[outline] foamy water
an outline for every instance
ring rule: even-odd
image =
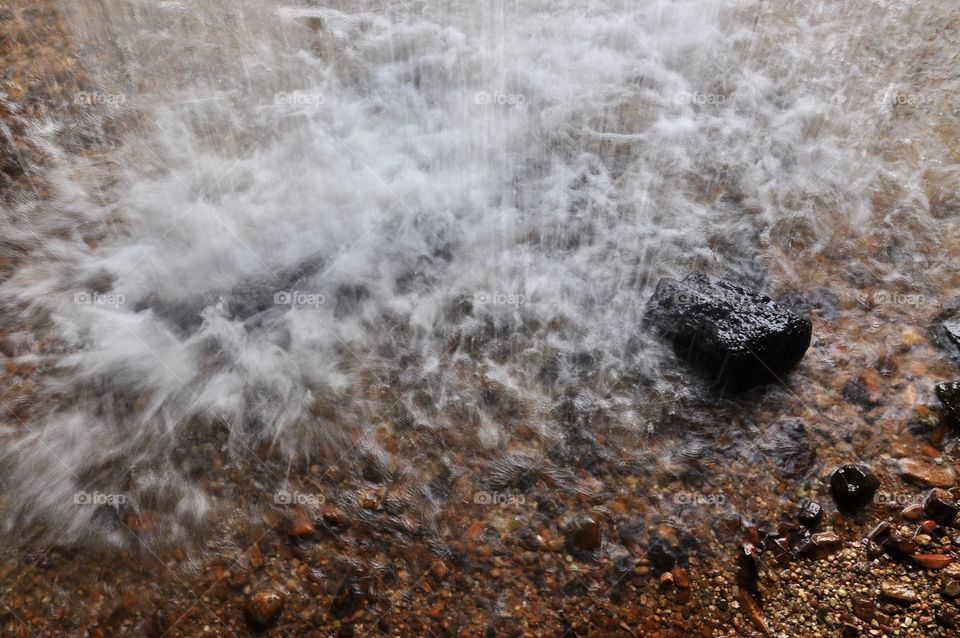
[[[269,443],[295,462],[328,457],[367,437],[350,435],[398,414],[435,428],[475,428],[479,448],[494,449],[510,440],[501,403],[483,392],[492,387],[548,440],[559,436],[555,407],[566,397],[628,432],[655,431],[661,406],[699,387],[638,324],[656,279],[702,268],[779,291],[809,288],[809,266],[843,234],[866,234],[891,211],[878,211],[874,196],[881,181],[914,195],[916,206],[904,244],[930,242],[935,232],[919,159],[877,144],[877,127],[895,128],[898,109],[943,109],[941,88],[911,84],[910,69],[883,50],[883,40],[911,43],[909,25],[925,18],[919,3],[866,1],[803,9],[751,2],[331,2],[109,2],[63,3],[82,58],[99,85],[77,98],[74,113],[36,126],[35,138],[58,158],[49,177],[57,189],[52,203],[7,230],[37,248],[1,292],[25,316],[49,317],[57,348],[40,395],[46,407],[28,427],[10,430],[2,459],[11,525],[39,520],[67,539],[103,535],[96,508],[76,507],[77,494],[121,495],[134,510],[146,503],[165,514],[174,536],[202,521],[214,502],[171,458],[189,436],[214,437],[238,456]],[[85,159],[57,136],[71,119],[132,122],[106,164]]]

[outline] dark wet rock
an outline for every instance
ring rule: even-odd
[[[789,292],[780,299],[781,303],[800,316],[809,316],[815,312],[826,321],[832,321],[840,315],[841,305],[837,295],[832,291],[826,288],[815,288],[806,293],[795,291]]]
[[[944,607],[938,611],[935,617],[936,624],[949,629],[955,629],[960,627],[960,613],[955,608],[949,607]]]
[[[574,518],[568,525],[565,533],[567,542],[574,548],[587,551],[599,548],[602,544],[602,530],[599,522],[593,514],[585,513],[581,513]]]
[[[960,380],[951,382],[938,384],[935,389],[938,398],[943,405],[947,413],[953,418],[955,422],[960,423]]]
[[[784,476],[791,477],[800,476],[812,467],[816,458],[816,446],[810,438],[806,427],[802,421],[796,420],[789,422],[782,427],[768,427],[757,441],[757,448],[764,452],[774,463],[777,468]]]
[[[851,511],[860,509],[870,502],[880,485],[880,480],[864,465],[846,465],[834,471],[830,479],[831,492],[838,507],[842,510]]]
[[[255,594],[248,600],[244,609],[246,617],[251,624],[261,628],[266,627],[274,623],[283,609],[285,602],[284,597],[279,593],[272,591],[263,591]]]
[[[941,490],[932,490],[924,502],[924,513],[927,517],[940,524],[949,524],[955,519],[959,510],[957,506],[948,493]]]
[[[277,317],[294,305],[293,291],[299,294],[309,291],[308,280],[319,271],[324,262],[322,257],[311,257],[288,269],[248,279],[229,290],[209,290],[183,298],[162,298],[154,293],[134,303],[134,310],[138,312],[152,310],[155,315],[182,331],[190,333],[203,323],[203,312],[206,308],[220,304],[227,315],[234,319],[251,322],[251,326],[264,321],[269,317]],[[318,292],[311,292],[310,303],[323,304],[324,296]]]
[[[928,328],[929,335],[934,344],[949,352],[956,359],[960,348],[960,301],[960,297],[952,297],[943,301],[943,309]]]
[[[655,569],[659,571],[667,571],[671,569],[675,566],[677,561],[676,548],[662,538],[654,536],[650,541],[647,553],[648,558]]]
[[[906,431],[915,436],[930,439],[940,424],[940,418],[934,414],[928,414],[926,415],[916,415],[910,418],[906,425]]]
[[[764,294],[700,273],[692,273],[683,280],[661,279],[647,311],[647,319],[671,340],[678,355],[703,369],[721,386],[732,389],[741,389],[761,383],[775,381],[799,362],[809,346],[812,333],[812,323],[780,305]]]
[[[331,615],[336,619],[343,619],[353,616],[362,606],[366,598],[366,593],[361,583],[353,579],[348,579],[340,585],[331,603],[330,610]]]
[[[742,541],[739,546],[737,557],[737,572],[736,581],[738,585],[742,589],[755,595],[759,594],[759,584],[760,558],[762,551],[759,547],[748,541]]]
[[[818,526],[823,517],[823,510],[819,504],[809,499],[805,499],[799,504],[798,511],[798,519],[803,526],[810,530],[815,530]]]
[[[866,409],[871,409],[879,406],[882,402],[882,398],[878,390],[870,385],[864,378],[859,376],[850,379],[845,386],[843,392],[843,397],[846,402],[859,406]]]
[[[807,537],[800,540],[793,549],[794,553],[799,557],[804,558],[808,558],[813,556],[817,553],[818,549],[817,545],[811,537]]]
[[[908,558],[918,550],[918,543],[912,539],[902,537],[898,534],[890,534],[881,544],[884,551],[890,556],[896,559],[902,560]]]
[[[942,323],[943,330],[946,335],[952,342],[958,346],[960,346],[960,319],[952,319]]]
[[[861,620],[868,623],[873,620],[876,613],[876,606],[874,602],[868,598],[862,596],[853,597],[852,605],[854,615]]]
[[[357,314],[361,310],[363,303],[371,297],[371,293],[367,287],[357,284],[345,284],[340,286],[335,290],[334,309],[334,316],[338,319],[342,319],[348,316]]]
[[[867,535],[868,540],[877,543],[882,543],[889,538],[891,531],[891,526],[889,522],[885,521],[881,521]]]
[[[772,545],[772,549],[777,560],[782,564],[788,564],[795,556],[794,552],[791,548],[791,544],[786,537],[774,539]]]

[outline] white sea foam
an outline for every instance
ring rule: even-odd
[[[656,375],[663,356],[635,330],[655,279],[701,267],[761,281],[777,263],[774,285],[803,285],[790,274],[797,263],[776,229],[786,221],[810,232],[809,251],[827,245],[833,228],[865,229],[874,222],[867,194],[886,165],[867,128],[889,114],[890,101],[868,99],[903,79],[880,60],[881,79],[873,80],[851,41],[873,47],[872,32],[907,38],[895,25],[917,6],[776,8],[750,2],[490,2],[288,3],[265,1],[166,3],[132,0],[63,4],[83,56],[112,100],[87,100],[76,117],[140,116],[104,170],[57,143],[62,119],[38,125],[35,136],[57,158],[49,176],[57,188],[54,203],[33,209],[30,223],[10,223],[9,234],[36,246],[31,257],[1,289],[6,300],[50,316],[62,349],[56,373],[40,391],[60,401],[4,450],[5,482],[19,518],[37,517],[75,536],[88,530],[94,509],[73,507],[72,493],[111,489],[135,497],[164,488],[196,519],[205,509],[202,493],[163,460],[189,427],[225,427],[237,449],[268,441],[292,455],[320,455],[309,446],[341,446],[335,422],[310,416],[318,401],[359,416],[360,388],[399,369],[405,392],[423,378],[439,407],[477,401],[471,385],[453,372],[454,362],[467,360],[544,414],[564,387],[576,386],[623,418],[624,426],[646,430],[645,392],[621,381],[628,375],[680,392]],[[495,419],[483,415],[476,425],[482,444],[496,447],[505,436]],[[559,357],[558,369],[546,383],[535,380],[537,370]],[[915,189],[916,175],[894,173],[893,179]],[[473,308],[467,315],[454,310],[464,296]],[[389,397],[416,412],[404,394]],[[428,424],[445,426],[443,409]]]

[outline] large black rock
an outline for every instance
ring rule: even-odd
[[[703,369],[722,387],[740,389],[777,380],[800,361],[810,344],[813,327],[809,318],[799,316],[762,293],[701,273],[692,273],[682,280],[661,279],[647,311],[647,319],[671,340],[678,355]]]
[[[935,388],[935,392],[949,415],[958,423],[960,423],[960,380],[951,382],[938,384]]]

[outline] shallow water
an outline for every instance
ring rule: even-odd
[[[422,479],[488,461],[508,478],[537,470],[561,487],[567,472],[605,461],[664,470],[694,457],[717,468],[725,455],[700,440],[662,451],[652,443],[699,420],[703,403],[733,410],[639,324],[656,280],[700,268],[781,294],[829,287],[843,339],[860,339],[870,320],[895,324],[929,319],[949,296],[957,236],[956,21],[932,31],[946,10],[923,3],[870,0],[819,5],[742,2],[331,2],[62,2],[65,21],[92,82],[66,112],[33,125],[32,138],[52,155],[50,203],[13,202],[3,220],[7,244],[28,254],[0,291],[20,320],[43,323],[48,347],[34,355],[46,370],[29,423],[10,425],[2,461],[9,525],[49,528],[58,540],[125,544],[130,537],[111,517],[150,510],[162,521],[158,540],[183,539],[223,503],[244,503],[247,489],[275,495],[299,469],[319,463],[325,476],[342,459],[366,458],[402,479],[426,519],[439,500],[420,493]],[[211,494],[209,459],[222,451],[232,466],[258,475],[255,487]],[[830,386],[823,359],[795,373],[809,391]],[[384,431],[412,433],[423,453],[408,457],[385,443]],[[517,447],[531,432],[541,456],[519,457]],[[730,445],[753,447],[753,434]]]

